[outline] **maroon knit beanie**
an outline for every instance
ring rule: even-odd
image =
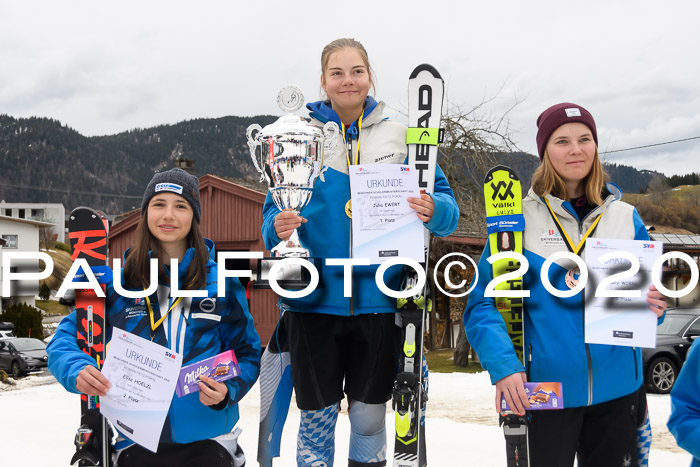
[[[597,132],[595,122],[592,116],[587,110],[580,106],[572,103],[561,103],[550,107],[546,110],[538,117],[537,122],[538,131],[536,138],[539,156],[542,162],[545,149],[549,139],[556,129],[562,125],[575,122],[582,123],[589,127],[592,133],[593,138],[597,147],[598,143]]]

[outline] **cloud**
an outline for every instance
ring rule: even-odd
[[[237,115],[281,114],[274,101],[278,90],[286,84],[300,85],[308,101],[318,99],[321,48],[337,37],[355,37],[365,44],[378,80],[378,94],[400,118],[407,102],[406,78],[419,63],[432,63],[445,78],[449,101],[467,108],[499,94],[485,109],[495,114],[521,101],[511,114],[511,128],[521,149],[535,154],[536,117],[551,104],[571,100],[591,110],[600,128],[601,149],[633,147],[699,135],[700,61],[694,59],[700,44],[696,23],[700,5],[691,2],[659,4],[648,0],[642,0],[631,7],[626,3],[591,0],[582,8],[552,0],[530,3],[511,0],[500,2],[455,2],[446,0],[390,2],[357,0],[350,5],[312,0],[302,4],[277,0],[250,2],[215,2],[205,5],[183,0],[122,0],[118,7],[107,2],[34,0],[25,2],[4,2],[0,16],[0,64],[0,111],[17,117],[40,115],[58,119],[86,135],[106,134],[193,118]],[[700,158],[692,158],[693,145],[668,145],[661,149],[609,155],[611,159],[646,164],[659,170],[667,169],[666,157],[678,157],[678,167],[700,172]]]

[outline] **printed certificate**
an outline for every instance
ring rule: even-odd
[[[656,241],[643,241],[595,238],[588,238],[585,247],[589,276],[586,288],[585,329],[585,343],[645,347],[656,347],[656,337],[657,317],[648,307],[646,298],[649,287],[652,283],[651,273],[653,264],[662,255],[663,243]],[[638,261],[639,271],[631,275],[634,257]],[[604,290],[616,294],[629,296],[617,297],[604,297]],[[632,258],[624,258],[626,252]],[[607,259],[605,254],[611,254]]]
[[[417,171],[408,165],[392,164],[367,164],[349,166],[352,206],[352,236],[353,258],[368,258],[371,264],[378,264],[393,257],[402,257],[421,262],[425,261],[424,246],[424,225],[407,201],[407,197],[420,197]]]
[[[182,356],[171,352],[167,348],[115,327],[113,331],[108,353],[101,372],[112,385],[106,396],[100,399],[100,410],[121,433],[140,445],[156,453],[163,427],[174,393],[182,362]]]

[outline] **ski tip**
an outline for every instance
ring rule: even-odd
[[[435,78],[442,80],[442,78],[438,71],[432,65],[428,64],[420,64],[413,70],[409,78],[409,79],[413,79],[417,77],[420,72],[427,71]]]
[[[519,181],[518,177],[514,170],[504,165],[497,165],[490,169],[485,176],[484,183],[487,183],[493,180],[493,174],[498,171],[504,171],[508,172],[510,179],[517,181]]]
[[[107,217],[102,212],[86,206],[81,206],[72,210],[69,216],[69,231],[75,230],[76,226],[81,226],[87,222],[91,224],[92,220],[99,220],[101,225],[103,225],[106,231],[108,231],[108,224]]]
[[[90,207],[84,206],[80,206],[73,209],[69,215],[74,216],[78,214],[87,212],[91,214],[95,214],[100,211],[97,211]]]

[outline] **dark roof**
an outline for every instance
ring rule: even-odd
[[[665,233],[650,232],[651,239],[657,241],[662,241],[667,246],[700,249],[700,235],[688,235]]]

